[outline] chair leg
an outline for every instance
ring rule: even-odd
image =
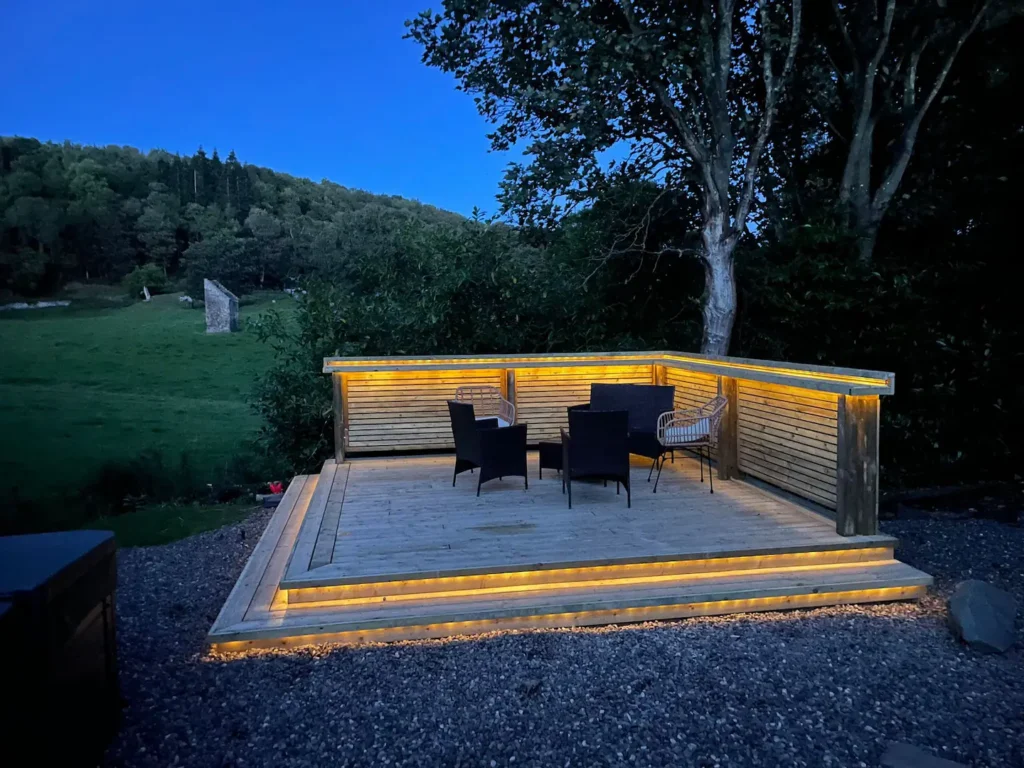
[[[568,508],[570,509],[572,508],[571,497],[571,478],[567,477],[565,483],[567,489],[568,495]],[[569,473],[565,473],[566,475]]]
[[[477,493],[476,492],[477,497],[479,497],[482,483],[482,473],[481,476],[478,476],[478,480]]]
[[[710,493],[713,494],[714,493],[713,482],[713,475],[711,463],[711,457],[710,446],[707,446],[708,466],[708,472],[710,487]]]
[[[655,458],[652,464],[647,481],[650,482],[651,478],[652,478],[655,466],[658,464],[658,458]]]
[[[666,459],[663,457],[660,464],[653,492],[656,493],[658,484],[660,480],[660,476]]]
[[[456,466],[454,471],[453,473],[453,477],[452,486],[455,488],[458,471],[458,464],[456,461]]]
[[[631,494],[630,485],[628,484],[626,485],[627,495],[627,508],[631,508]]]
[[[700,479],[702,483],[704,482],[703,463],[703,453],[701,448],[699,448],[698,456],[699,460],[700,472]]]
[[[528,490],[528,478],[525,473],[524,476],[525,491],[526,490]]]

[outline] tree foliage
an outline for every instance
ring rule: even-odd
[[[215,150],[209,158],[201,148],[194,156],[177,156],[158,150],[145,154],[127,147],[87,147],[66,143],[61,145],[20,138],[0,138],[0,289],[31,296],[49,293],[71,279],[118,282],[136,266],[153,263],[172,279],[187,276],[190,292],[201,288],[202,277],[215,277],[236,290],[278,286],[342,257],[347,220],[369,205],[385,217],[416,218],[428,222],[455,221],[462,217],[410,201],[352,190],[327,182],[315,183],[239,162],[232,151],[223,163]]]
[[[439,15],[426,11],[410,23],[410,35],[424,47],[424,62],[456,75],[461,88],[474,95],[480,112],[497,126],[490,139],[497,150],[528,140],[529,164],[512,164],[503,185],[502,204],[522,222],[548,222],[596,199],[606,188],[623,180],[656,182],[667,194],[692,194],[698,202],[700,237],[691,245],[682,241],[651,243],[647,235],[654,208],[620,232],[607,256],[623,253],[694,253],[701,259],[705,271],[703,351],[726,354],[737,308],[733,253],[747,226],[763,154],[783,88],[796,56],[803,3],[667,0],[598,0],[497,2],[493,0],[450,0]]]

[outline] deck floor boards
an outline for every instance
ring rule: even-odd
[[[210,632],[209,642],[226,650],[329,641],[351,643],[448,636],[496,630],[572,626],[921,597],[931,578],[891,557],[896,541],[887,535],[840,537],[831,518],[759,486],[738,480],[717,482],[713,496],[695,460],[680,458],[665,467],[657,495],[647,481],[648,463],[637,461],[632,468],[632,508],[613,485],[574,482],[572,510],[554,470],[537,479],[537,454],[530,452],[528,491],[519,477],[487,483],[478,499],[475,475],[465,473],[451,486],[452,456],[433,456],[327,461],[320,474],[295,479]]]
[[[330,499],[345,499],[341,507],[328,505],[315,547],[320,554],[333,544],[329,562],[322,555],[309,572],[321,579],[374,580],[398,574],[475,572],[589,562],[604,563],[750,550],[754,544],[766,547],[848,546],[852,540],[838,535],[831,519],[745,482],[718,482],[712,496],[706,476],[702,484],[697,461],[680,457],[666,465],[656,494],[647,479],[649,463],[635,461],[632,470],[632,507],[627,509],[625,492],[599,483],[573,482],[573,509],[569,509],[558,474],[548,469],[543,479],[537,478],[537,454],[530,453],[530,489],[525,491],[521,478],[489,481],[477,498],[475,475],[464,472],[451,487],[452,457],[414,457],[355,460],[334,475]]]

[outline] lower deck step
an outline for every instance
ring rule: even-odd
[[[221,650],[328,642],[355,643],[414,639],[489,632],[494,630],[582,626],[830,605],[911,599],[923,596],[932,577],[896,560],[828,567],[736,571],[719,574],[683,574],[668,580],[638,583],[615,581],[605,584],[569,584],[511,591],[476,590],[448,595],[398,595],[357,598],[341,602],[297,604],[278,601],[269,610],[233,625],[216,628],[209,636],[210,644]]]

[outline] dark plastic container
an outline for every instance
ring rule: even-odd
[[[24,738],[32,738],[33,763],[75,766],[96,766],[118,726],[121,703],[117,674],[114,596],[116,584],[116,549],[113,534],[105,531],[75,531],[0,538],[0,676],[5,713],[0,725],[6,744],[24,743]]]

